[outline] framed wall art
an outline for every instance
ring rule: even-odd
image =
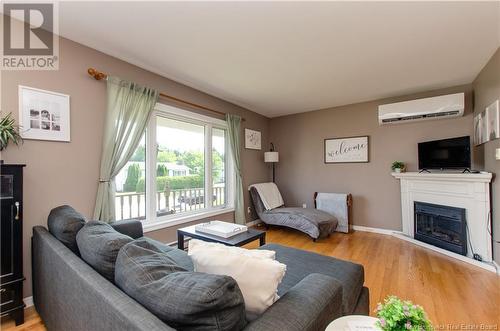
[[[259,131],[248,129],[245,128],[245,147],[246,149],[250,149],[261,150],[261,132]]]
[[[369,136],[359,136],[357,137],[349,137],[325,139],[324,144],[324,162],[328,164],[335,163],[364,163],[369,162]]]
[[[482,112],[477,114],[474,118],[474,146],[480,145],[489,141],[500,138],[500,119],[499,100],[497,100],[491,104]]]
[[[19,122],[21,127],[20,132],[23,139],[29,139],[70,142],[70,99],[69,95],[39,89],[20,85],[18,90],[19,96]]]
[[[489,141],[500,138],[500,113],[499,100],[497,100],[487,107],[485,111],[486,113],[487,125],[486,124],[487,132],[487,141]]]
[[[483,125],[484,127],[485,122],[483,118],[485,114],[486,113],[482,112],[474,116],[474,125],[473,123],[474,131],[474,145],[477,146],[483,143],[485,139],[485,135]]]

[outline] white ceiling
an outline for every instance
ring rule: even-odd
[[[60,4],[60,34],[68,38],[187,85],[268,116],[272,117],[462,84],[471,82],[500,45],[500,1],[490,2],[257,2],[64,2]]]

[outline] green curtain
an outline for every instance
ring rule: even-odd
[[[244,204],[243,189],[241,169],[240,152],[240,137],[241,117],[234,115],[230,114],[226,114],[226,119],[228,127],[228,134],[234,163],[235,181],[235,198],[234,202],[235,212],[235,223],[244,225],[246,222],[244,208]]]
[[[94,219],[108,222],[115,221],[115,187],[114,178],[125,165],[133,154],[139,143],[145,130],[150,116],[158,99],[159,93],[155,90],[137,85],[131,82],[124,81],[116,77],[107,76],[107,110],[105,120],[103,144],[102,151],[99,182],[94,213]]]

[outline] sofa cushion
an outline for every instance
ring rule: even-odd
[[[79,254],[76,238],[78,232],[85,224],[85,217],[70,206],[66,205],[62,205],[51,210],[47,220],[47,225],[50,233],[76,254]]]
[[[278,288],[278,295],[282,296],[290,289],[311,273],[318,273],[330,276],[337,280],[342,285],[343,291],[343,314],[348,315],[352,314],[355,308],[363,287],[364,279],[364,269],[362,265],[306,251],[292,248],[275,244],[268,244],[261,247],[263,249],[276,251],[276,260],[287,265],[287,272],[283,280]]]
[[[147,237],[143,237],[134,241],[135,245],[148,249],[154,252],[160,252],[164,254],[170,258],[176,265],[182,268],[186,271],[194,271],[194,268],[192,260],[188,255],[188,253],[184,251],[170,246],[162,243],[156,240]]]
[[[134,239],[137,239],[143,237],[143,229],[142,222],[138,220],[120,220],[109,224],[117,231],[121,233],[129,236]]]
[[[212,275],[188,271],[176,264],[174,258],[154,243],[144,240],[138,240],[125,245],[120,251],[116,262],[115,277],[115,283],[125,292],[170,326],[180,330],[240,330],[245,326],[244,300],[240,290],[235,280],[228,276]]]
[[[90,221],[79,231],[76,238],[78,246],[82,259],[90,265],[103,276],[112,282],[114,281],[114,272],[116,259],[119,251],[124,245],[132,241],[132,238],[116,231],[109,224],[98,221]]]

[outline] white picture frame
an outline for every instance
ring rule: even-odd
[[[500,138],[500,111],[499,100],[495,100],[492,104],[485,108],[485,110],[477,114],[474,118],[474,145],[477,146],[485,143],[492,140]]]
[[[70,142],[70,96],[65,94],[19,85],[18,89],[19,99],[19,123],[21,127],[20,132],[22,139],[28,139],[54,141]]]
[[[249,129],[245,128],[245,149],[261,150],[261,132],[259,131]]]
[[[475,116],[474,117],[474,145],[477,146],[483,143],[483,113],[480,113]]]
[[[486,124],[486,141],[489,141],[500,138],[500,111],[499,100],[497,100],[485,108],[487,126]]]
[[[357,136],[355,137],[329,138],[324,140],[324,160],[325,164],[344,163],[369,163],[369,136]]]

